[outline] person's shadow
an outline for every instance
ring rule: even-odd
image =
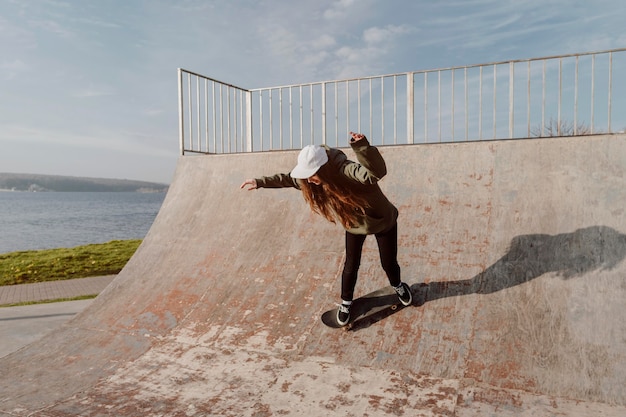
[[[551,236],[543,234],[523,235],[513,238],[507,253],[487,269],[470,279],[412,285],[413,294],[421,292],[423,295],[416,304],[421,304],[441,298],[473,294],[488,294],[519,285],[534,279],[546,273],[553,272],[563,279],[569,279],[596,270],[611,270],[626,258],[626,236],[612,228],[603,226],[593,226],[568,233]]]

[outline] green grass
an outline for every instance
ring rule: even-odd
[[[91,295],[86,295],[67,298],[48,299],[44,300],[20,302],[18,303],[4,304],[0,305],[0,308],[9,307],[16,307],[32,305],[43,304],[48,304],[60,302],[75,301],[86,300],[96,298],[98,294]]]
[[[72,248],[66,248],[32,251],[22,251],[0,254],[0,285],[10,285],[50,281],[115,274],[119,273],[139,246],[141,240],[117,240],[106,243],[85,245]]]

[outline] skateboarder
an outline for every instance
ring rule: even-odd
[[[376,147],[372,146],[363,134],[350,132],[350,144],[357,157],[358,163],[349,160],[341,150],[324,146],[312,145],[305,146],[299,154],[297,165],[290,173],[245,180],[239,188],[246,189],[291,187],[301,190],[305,199],[313,211],[334,223],[339,222],[345,229],[345,243],[346,257],[342,274],[341,304],[337,314],[337,321],[342,326],[348,323],[364,241],[367,235],[374,234],[377,240],[381,263],[390,283],[395,289],[402,304],[408,306],[413,302],[409,286],[401,281],[399,265],[397,261],[397,224],[398,210],[385,196],[377,183],[387,172],[384,160]]]

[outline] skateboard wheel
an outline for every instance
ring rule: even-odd
[[[397,305],[392,305],[391,308],[391,310],[395,311],[397,309]]]

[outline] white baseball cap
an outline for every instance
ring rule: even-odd
[[[318,145],[307,145],[299,153],[297,166],[291,171],[291,177],[298,179],[305,179],[314,175],[328,160],[326,149]]]

